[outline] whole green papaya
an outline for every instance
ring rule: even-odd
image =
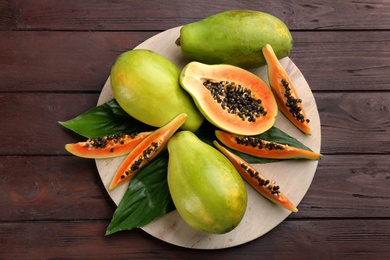
[[[231,162],[220,152],[215,148],[201,141],[194,133],[187,131],[182,131],[175,134],[168,143],[169,158],[168,167],[168,185],[172,199],[179,214],[188,225],[197,230],[204,232],[218,234],[226,233],[232,230],[239,224],[245,213],[247,204],[247,194],[245,185],[241,177]]]
[[[186,121],[181,128],[185,130],[196,131],[203,122],[203,116],[198,110],[189,94],[180,86],[179,81],[181,71],[175,64],[163,56],[151,50],[139,49],[123,52],[117,59],[111,68],[110,81],[112,90],[114,97],[123,110],[136,119],[146,124],[157,127],[162,127],[178,115],[182,113],[186,113],[188,117]]]
[[[200,21],[188,24],[183,26],[180,31],[180,36],[176,43],[180,45],[182,53],[191,59],[210,64],[222,64],[222,63],[234,65],[247,69],[261,66],[267,64],[262,53],[262,47],[267,44],[271,45],[279,59],[288,56],[292,48],[293,44],[291,33],[285,24],[278,18],[270,14],[262,12],[247,10],[231,10],[210,16]]]

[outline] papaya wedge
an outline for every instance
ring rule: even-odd
[[[70,153],[76,156],[84,158],[94,159],[98,159],[111,158],[127,154],[137,145],[144,139],[153,132],[140,132],[142,133],[122,134],[117,134],[96,138],[89,138],[84,142],[70,143],[65,145],[65,149]]]
[[[238,171],[244,180],[250,184],[255,190],[266,198],[275,203],[293,212],[298,212],[298,210],[294,204],[280,191],[280,187],[276,185],[275,182],[268,179],[247,162],[236,155],[232,153],[225,148],[216,141],[214,141],[214,145],[231,161]]]
[[[138,171],[158,154],[163,150],[171,136],[177,131],[187,118],[187,114],[183,113],[177,116],[168,123],[162,127],[154,131],[147,137],[138,144],[127,156],[123,161],[117,170],[109,186],[109,190],[112,190],[121,185],[131,180]]]
[[[280,63],[271,45],[267,43],[262,49],[262,51],[267,63],[267,67],[269,83],[274,94],[275,98],[282,113],[299,129],[304,133],[311,136],[311,130],[309,124],[310,121],[307,117],[303,106],[302,99],[300,99],[297,91],[292,81],[287,73]]]
[[[215,130],[215,134],[219,141],[228,147],[237,151],[257,157],[273,159],[305,159],[318,160],[323,156],[321,154],[311,151],[291,146],[265,140],[258,138],[254,136],[246,136],[238,135],[219,130]]]

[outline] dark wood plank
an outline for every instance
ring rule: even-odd
[[[65,258],[78,259],[179,259],[259,259],[259,255],[263,258],[292,259],[298,255],[303,259],[386,259],[390,253],[390,225],[389,220],[343,220],[333,221],[325,220],[293,221],[286,221],[264,236],[245,244],[236,247],[223,250],[193,250],[172,245],[156,239],[140,230],[127,231],[105,237],[104,233],[107,222],[54,222],[0,223],[0,249],[3,258],[10,259]]]
[[[321,121],[322,141],[322,151],[325,153],[361,153],[366,154],[368,153],[389,154],[390,150],[390,140],[388,137],[390,133],[390,118],[389,116],[390,92],[337,92],[333,93],[316,93],[315,96]]]
[[[82,93],[67,95],[62,94],[44,93],[28,94],[12,93],[10,94],[0,94],[0,110],[2,114],[1,129],[2,133],[0,139],[2,143],[0,147],[0,155],[30,155],[35,154],[48,155],[65,154],[64,143],[86,140],[74,134],[58,124],[58,121],[62,121],[70,119],[96,106],[98,94],[82,94]]]
[[[148,38],[155,34],[150,32],[140,33],[131,32],[127,33],[63,32],[3,32],[0,44],[0,67],[8,73],[0,73],[0,91],[49,91],[53,92],[60,91],[100,91],[110,73],[111,66],[119,54],[135,47]]]
[[[102,219],[111,219],[116,206],[109,197],[104,187],[98,174],[94,160],[83,159],[75,157],[51,157],[39,156],[35,157],[23,156],[21,157],[0,157],[1,162],[0,167],[1,178],[0,185],[2,192],[0,198],[0,204],[5,210],[0,211],[0,221],[64,220],[70,220],[81,219],[85,220]]]
[[[68,94],[42,93],[2,93],[0,97],[0,109],[3,115],[1,124],[2,134],[0,138],[0,155],[59,155],[68,154],[63,147],[66,143],[84,140],[84,139],[61,126],[56,122],[70,119],[94,107],[99,94],[92,94],[72,93]],[[389,92],[368,92],[362,93],[356,92],[322,93],[315,93],[322,126],[322,153],[327,154],[350,153],[350,154],[363,153],[386,154],[390,153],[390,141],[388,137],[390,129],[389,112],[390,96]]]
[[[99,92],[109,75],[111,66],[119,54],[133,48],[158,32],[40,32],[2,32],[2,39],[0,43],[0,68],[7,73],[0,73],[0,91],[49,91],[53,92],[64,91],[92,91]],[[343,91],[390,90],[390,75],[388,71],[390,64],[387,53],[390,40],[390,31],[365,31],[363,32],[293,32],[294,44],[290,57],[300,69],[311,87],[313,91]]]
[[[83,159],[70,156],[65,157],[57,156],[48,157],[42,156],[19,156],[15,157],[1,157],[0,171],[1,175],[0,189],[2,192],[0,198],[0,208],[8,209],[0,211],[0,221],[70,220],[80,219],[84,220],[111,219],[115,207],[104,188],[93,160]],[[322,218],[387,218],[390,214],[390,163],[386,155],[326,155],[321,160],[310,189],[298,207],[300,212],[288,216],[293,219]]]
[[[313,91],[357,91],[390,90],[390,76],[388,72],[390,65],[390,61],[388,58],[388,47],[390,43],[390,32],[378,31],[350,32],[337,31],[325,32],[293,32],[294,46],[290,54],[290,57],[302,72]]]
[[[217,12],[234,9],[249,9],[267,12],[279,17],[293,30],[328,30],[332,29],[343,30],[388,29],[390,5],[387,1],[380,0],[364,1],[332,1],[310,2],[303,0],[273,2],[253,1],[249,0],[235,1],[222,0],[211,4],[207,1],[193,1],[189,0],[177,1],[174,5],[159,1],[148,0],[144,1],[74,1],[65,3],[59,0],[54,1],[1,1],[0,6],[0,29],[5,30],[157,30],[162,30],[188,23],[197,21]]]
[[[298,213],[290,215],[290,218],[386,218],[390,215],[390,162],[387,155],[325,155],[320,161],[314,178],[308,192],[300,203]]]

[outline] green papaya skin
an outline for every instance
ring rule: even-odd
[[[188,118],[181,129],[185,130],[196,131],[202,123],[204,118],[198,110],[189,94],[181,88],[179,83],[180,71],[178,67],[172,62],[163,56],[150,50],[137,49],[125,52],[120,55],[111,68],[110,79],[113,94],[119,105],[130,115],[136,119],[146,124],[156,127],[162,127],[178,115],[182,113],[186,113]]]
[[[186,56],[194,60],[209,64],[229,64],[248,69],[265,65],[266,61],[262,53],[262,47],[268,44],[272,45],[276,54],[279,59],[288,56],[293,46],[293,40],[290,32],[286,25],[279,19],[272,15],[262,12],[247,10],[233,10],[215,14],[197,22],[188,24],[183,26],[180,31],[180,37],[177,42],[180,45],[182,53]]]
[[[243,217],[246,210],[247,202],[247,194],[245,184],[232,163],[220,152],[215,148],[203,142],[194,133],[187,131],[182,131],[175,134],[168,143],[169,160],[168,165],[168,185],[172,199],[179,214],[188,225],[197,230],[208,233],[219,234],[227,233],[232,230],[239,224]]]

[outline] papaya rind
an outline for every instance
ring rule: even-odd
[[[273,45],[279,59],[288,56],[293,47],[293,41],[292,36],[286,24],[278,18],[268,13],[251,10],[231,10],[212,15],[202,20],[185,25],[181,28],[179,42],[182,54],[194,60],[209,64],[229,64],[248,69],[262,66],[266,64],[265,58],[261,53],[261,49],[265,44],[269,43]]]
[[[224,234],[234,229],[241,221],[245,213],[248,199],[245,184],[233,164],[220,152],[214,147],[201,141],[196,135],[188,131],[182,131],[175,134],[168,143],[169,160],[168,165],[168,186],[175,206],[179,214],[188,225],[197,230],[208,233],[217,234]]]

